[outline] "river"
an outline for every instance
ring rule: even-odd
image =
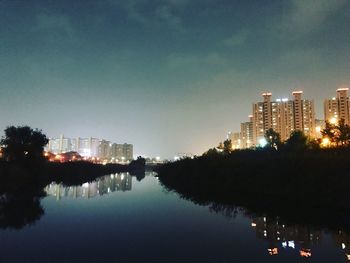
[[[223,210],[216,207],[201,206],[180,198],[178,194],[165,190],[152,172],[147,172],[145,178],[132,177],[129,173],[108,175],[80,186],[65,187],[53,183],[45,187],[46,196],[32,204],[23,206],[24,211],[11,211],[22,207],[2,207],[0,217],[2,223],[0,233],[0,262],[138,262],[304,262],[347,262],[350,254],[350,238],[342,229],[332,230],[322,229],[309,225],[286,225],[278,217],[254,216],[243,209]]]

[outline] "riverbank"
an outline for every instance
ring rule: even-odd
[[[319,219],[324,220],[331,215],[334,225],[340,224],[342,220],[348,222],[350,203],[350,192],[348,188],[350,184],[350,171],[349,167],[350,153],[350,148],[340,148],[336,149],[328,149],[308,150],[296,152],[279,152],[267,149],[239,151],[227,155],[215,154],[203,156],[192,159],[185,159],[172,163],[164,164],[156,169],[161,182],[167,189],[178,192],[182,197],[200,204],[219,204],[225,206],[242,206],[261,213],[267,212],[271,214],[284,215],[289,218],[304,216],[303,221]],[[334,219],[335,214],[340,216]]]
[[[52,182],[59,183],[66,185],[79,185],[86,182],[91,181],[99,177],[107,174],[116,173],[128,172],[131,174],[137,175],[144,174],[145,170],[145,163],[143,159],[138,159],[128,164],[124,165],[120,164],[110,164],[104,165],[81,161],[77,162],[56,163],[54,162],[24,163],[6,162],[0,162],[0,182],[7,182],[15,183],[30,182],[39,185],[46,185]]]

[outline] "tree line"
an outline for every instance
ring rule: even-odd
[[[256,147],[256,149],[261,148],[266,149],[270,149],[278,151],[283,150],[293,150],[295,151],[311,149],[318,149],[322,147],[331,147],[350,146],[350,126],[346,124],[344,119],[340,119],[338,123],[334,124],[327,121],[326,120],[325,127],[321,132],[322,138],[315,139],[307,136],[301,131],[297,130],[292,132],[290,136],[287,140],[283,142],[281,138],[280,134],[271,128],[266,131],[264,135],[264,138],[266,142],[266,145]],[[208,150],[205,154],[221,153],[225,154],[229,154],[234,150],[230,139],[220,142],[218,146],[214,148]]]

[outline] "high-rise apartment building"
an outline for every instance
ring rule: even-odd
[[[68,152],[73,151],[84,157],[98,157],[102,159],[107,160],[114,158],[114,161],[128,161],[133,160],[133,145],[125,143],[121,144],[112,143],[108,141],[90,137],[91,138],[80,138],[80,137],[72,139],[66,138],[62,135],[58,138],[53,138],[49,139],[49,142],[45,148],[45,150],[51,152],[55,154]]]
[[[68,138],[66,138],[62,135],[58,138],[49,139],[49,142],[47,146],[46,145],[46,150],[55,154],[63,153],[71,151],[71,140]]]
[[[233,150],[242,149],[243,147],[241,137],[241,133],[239,132],[235,132],[233,133],[229,133],[228,138],[229,139],[231,140],[232,148]]]
[[[250,121],[241,123],[241,134],[240,132],[241,138],[241,148],[249,148],[253,146],[253,115],[249,115],[249,120]]]
[[[278,99],[274,101],[271,101],[272,94],[266,92],[262,94],[263,98],[263,102],[253,103],[253,116],[252,120],[253,134],[253,141],[254,145],[258,145],[260,140],[263,139],[266,131],[271,128],[280,134],[282,142],[283,141],[287,140],[290,136],[292,132],[298,130],[303,131],[307,136],[315,136],[315,119],[314,102],[309,100],[302,100],[302,91],[295,91],[293,94],[293,100],[283,99]]]
[[[132,160],[133,158],[133,145],[131,144],[126,144],[128,143],[121,144],[113,143],[110,148],[110,157],[115,159],[119,161],[122,160]]]
[[[123,146],[123,157],[127,160],[132,160],[133,158],[133,145],[131,144],[124,143]]]
[[[329,121],[330,122],[335,123],[341,119],[344,119],[345,123],[349,125],[350,125],[350,118],[349,120],[350,114],[350,108],[349,104],[350,104],[349,98],[347,94],[348,90],[348,88],[341,88],[337,89],[337,96],[331,99],[326,99],[324,102],[324,113],[325,121]]]
[[[71,150],[74,151],[78,152],[81,156],[88,157],[97,157],[98,155],[98,149],[100,142],[101,141],[97,138],[91,138],[93,137],[87,138],[82,138],[78,137],[78,138],[71,139],[71,142],[72,146]]]
[[[98,148],[98,157],[102,159],[109,159],[111,156],[111,147],[112,145],[110,141],[102,140],[99,145]]]

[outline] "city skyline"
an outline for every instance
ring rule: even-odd
[[[349,31],[350,15],[350,2],[345,0],[319,1],[284,0],[280,1],[234,1],[158,0],[146,1],[142,0],[122,1],[107,0],[95,1],[17,1],[1,0],[0,5],[0,52],[1,56],[0,69],[1,88],[0,105],[1,115],[0,130],[10,125],[26,125],[41,129],[50,137],[57,137],[61,134],[68,134],[72,137],[85,137],[108,138],[112,141],[126,141],[135,145],[135,155],[158,156],[171,159],[178,151],[199,154],[216,145],[231,130],[239,130],[239,125],[251,112],[251,103],[260,99],[261,92],[268,90],[282,99],[295,90],[303,90],[306,97],[315,100],[316,118],[323,118],[323,99],[334,97],[334,90],[350,83]],[[237,109],[245,109],[239,114],[233,114]]]

